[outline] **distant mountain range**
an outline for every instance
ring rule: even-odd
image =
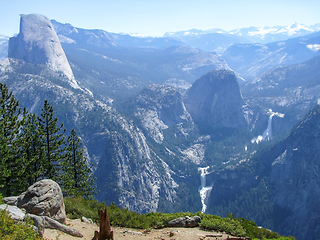
[[[260,27],[261,28],[255,27],[244,28],[227,31],[220,29],[214,29],[205,31],[201,30],[193,29],[186,31],[171,32],[165,33],[163,37],[171,37],[181,41],[190,46],[196,47],[202,50],[207,51],[213,51],[221,53],[231,45],[235,43],[260,43],[264,44],[274,42],[286,40],[290,38],[298,37],[319,31],[320,31],[320,24],[316,24],[311,26],[306,26],[302,24],[294,23],[288,26]],[[216,40],[212,39],[216,38]]]
[[[293,38],[283,41],[274,42],[266,44],[235,44],[229,47],[222,55],[230,67],[248,81],[253,79],[264,72],[275,67],[294,64],[301,63],[314,57],[320,55],[320,32],[317,32],[299,37]]]

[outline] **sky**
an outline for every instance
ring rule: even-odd
[[[39,13],[57,21],[63,23],[69,23],[78,28],[91,29],[102,29],[109,32],[118,33],[137,33],[146,36],[163,36],[164,33],[169,32],[183,31],[193,29],[207,30],[216,28],[220,28],[224,30],[231,30],[253,26],[257,27],[272,26],[286,26],[295,22],[309,26],[320,22],[320,0],[201,0],[89,0],[8,0],[0,2],[0,34],[7,36],[11,36],[19,32],[19,28],[20,14]]]

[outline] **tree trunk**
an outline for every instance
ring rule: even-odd
[[[98,210],[99,217],[100,231],[101,232],[95,231],[94,236],[92,239],[93,240],[114,240],[113,235],[113,231],[111,231],[110,223],[109,220],[107,212],[107,208],[106,206],[105,211],[101,210]]]

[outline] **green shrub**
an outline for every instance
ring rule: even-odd
[[[130,211],[127,209],[122,209],[118,208],[115,204],[112,204],[112,205],[108,207],[108,212],[110,223],[111,225],[115,226],[132,228],[143,229],[149,229],[150,227],[150,223],[145,216],[146,215],[140,215],[139,213]]]
[[[243,237],[247,236],[247,234],[245,228],[244,228],[239,220],[230,215],[229,217],[223,218],[217,216],[205,214],[203,214],[201,223],[199,224],[202,229],[208,230],[212,230],[216,231],[225,232],[229,234],[232,234],[236,236]]]
[[[99,221],[98,212],[99,209],[103,209],[105,208],[105,204],[104,202],[100,203],[99,204],[97,200],[93,200],[85,199],[84,198],[79,196],[80,197],[71,198],[73,197],[68,197],[64,198],[65,207],[66,213],[68,218],[73,219],[81,219],[81,217],[91,218],[94,222],[98,222]]]
[[[7,240],[22,240],[20,239],[29,240],[39,240],[41,239],[38,234],[33,229],[31,220],[27,220],[24,222],[16,222],[15,220],[11,219],[7,212],[3,210],[0,210],[0,239]]]
[[[255,240],[271,239],[284,240],[294,240],[294,237],[287,237],[281,236],[277,233],[267,229],[257,227],[256,223],[252,221],[247,220],[243,218],[235,218],[232,214],[228,214],[227,218],[222,218],[217,216],[205,214],[200,214],[202,220],[200,224],[199,224],[201,228],[207,230],[211,230],[229,233],[239,237],[249,237]]]

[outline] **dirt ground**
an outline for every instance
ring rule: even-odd
[[[114,232],[114,239],[116,240],[121,239],[136,240],[140,239],[151,240],[157,239],[162,240],[194,240],[207,239],[205,240],[214,239],[227,239],[228,235],[220,233],[200,230],[199,228],[175,228],[153,229],[149,231],[145,230],[129,229],[125,228],[111,227]],[[74,228],[81,232],[85,236],[82,238],[74,237],[59,231],[50,229],[45,229],[44,236],[45,240],[73,240],[80,239],[91,240],[94,234],[94,230],[99,230],[99,227],[95,224],[91,224],[82,222],[79,219],[75,220],[71,220],[67,219],[67,224],[69,227]]]

